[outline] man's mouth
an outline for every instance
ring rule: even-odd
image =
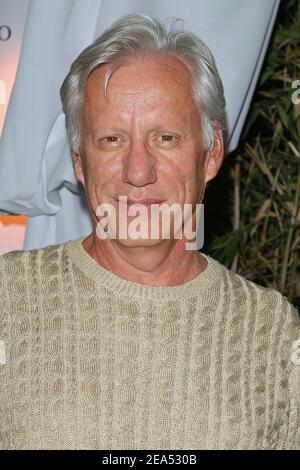
[[[152,205],[159,205],[163,203],[165,201],[154,198],[151,198],[136,200],[124,197],[121,197],[116,199],[116,202],[121,205],[122,204],[129,206],[134,205],[143,205],[148,207]]]

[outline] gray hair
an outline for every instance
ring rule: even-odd
[[[216,123],[225,133],[226,125],[225,100],[223,86],[213,57],[209,49],[196,34],[184,30],[182,25],[183,21],[179,19],[174,20],[170,26],[169,30],[159,21],[152,17],[141,14],[134,14],[123,17],[115,22],[98,38],[90,45],[82,51],[72,65],[70,71],[64,81],[60,91],[64,112],[66,116],[66,126],[71,148],[75,153],[80,154],[80,136],[81,110],[86,80],[95,69],[104,64],[110,64],[106,73],[103,85],[105,97],[107,97],[107,87],[109,79],[115,69],[132,58],[143,56],[152,56],[167,55],[174,56],[181,60],[190,71],[193,82],[193,90],[195,98],[202,111],[202,127],[205,149],[212,148],[215,143],[215,127]]]

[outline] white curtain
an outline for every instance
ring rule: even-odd
[[[233,150],[237,145],[263,61],[278,9],[280,0],[178,0],[70,0],[30,0],[17,75],[0,144],[0,211],[8,213],[21,213],[29,216],[25,238],[24,249],[31,249],[62,242],[89,234],[92,229],[92,223],[85,197],[74,177],[59,96],[59,89],[73,61],[82,49],[90,43],[117,18],[128,13],[143,13],[155,16],[164,21],[176,17],[184,18],[186,27],[194,31],[207,43],[214,55],[224,84],[227,103],[229,134],[228,152]],[[0,0],[3,6],[10,0]]]

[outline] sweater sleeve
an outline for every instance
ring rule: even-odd
[[[9,323],[10,325],[7,301],[8,295],[5,279],[5,275],[4,271],[5,265],[5,259],[3,254],[0,258],[0,450],[6,450],[10,448],[11,425],[10,418],[8,398],[7,379],[7,342],[9,338]]]
[[[288,388],[289,392],[289,397],[288,418],[286,438],[284,449],[287,450],[300,450],[300,319],[298,310],[290,304],[288,306],[289,314],[292,318],[293,331],[290,350],[289,364],[290,368],[289,384]]]

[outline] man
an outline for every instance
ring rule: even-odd
[[[4,449],[287,449],[299,448],[300,322],[296,309],[277,291],[259,286],[232,272],[212,258],[187,247],[189,237],[184,230],[178,238],[178,218],[183,228],[190,220],[194,229],[197,225],[197,209],[202,200],[206,184],[216,175],[222,163],[225,104],[222,84],[212,56],[199,38],[175,25],[168,31],[154,18],[133,14],[115,23],[75,60],[61,90],[75,174],[84,186],[94,222],[94,229],[90,236],[41,249],[9,253],[0,257],[1,311],[1,444]],[[154,208],[193,207],[191,217],[181,217],[183,212],[172,212],[166,225],[163,214],[154,222]],[[141,216],[137,225],[135,209]],[[151,236],[156,227],[158,236]]]
[[[2,23],[11,24],[13,33],[9,41],[0,43],[0,79],[5,80],[4,75],[9,51],[16,58],[16,37],[22,28],[14,23],[15,18],[21,18],[23,9],[26,20],[19,63],[12,95],[10,99],[0,143],[0,212],[28,215],[23,249],[29,250],[60,243],[89,234],[93,228],[92,218],[81,186],[75,179],[65,127],[65,117],[62,111],[58,90],[71,64],[82,49],[96,38],[119,17],[131,13],[138,7],[140,13],[146,13],[163,20],[172,17],[182,17],[193,31],[200,34],[215,52],[219,70],[226,90],[228,127],[227,149],[228,153],[236,148],[257,82],[272,32],[280,0],[242,0],[238,2],[234,0],[162,0],[158,1],[114,0],[54,0],[45,3],[38,0],[22,1],[22,9],[18,0],[1,0],[0,15]],[[26,3],[31,6],[26,12]]]

